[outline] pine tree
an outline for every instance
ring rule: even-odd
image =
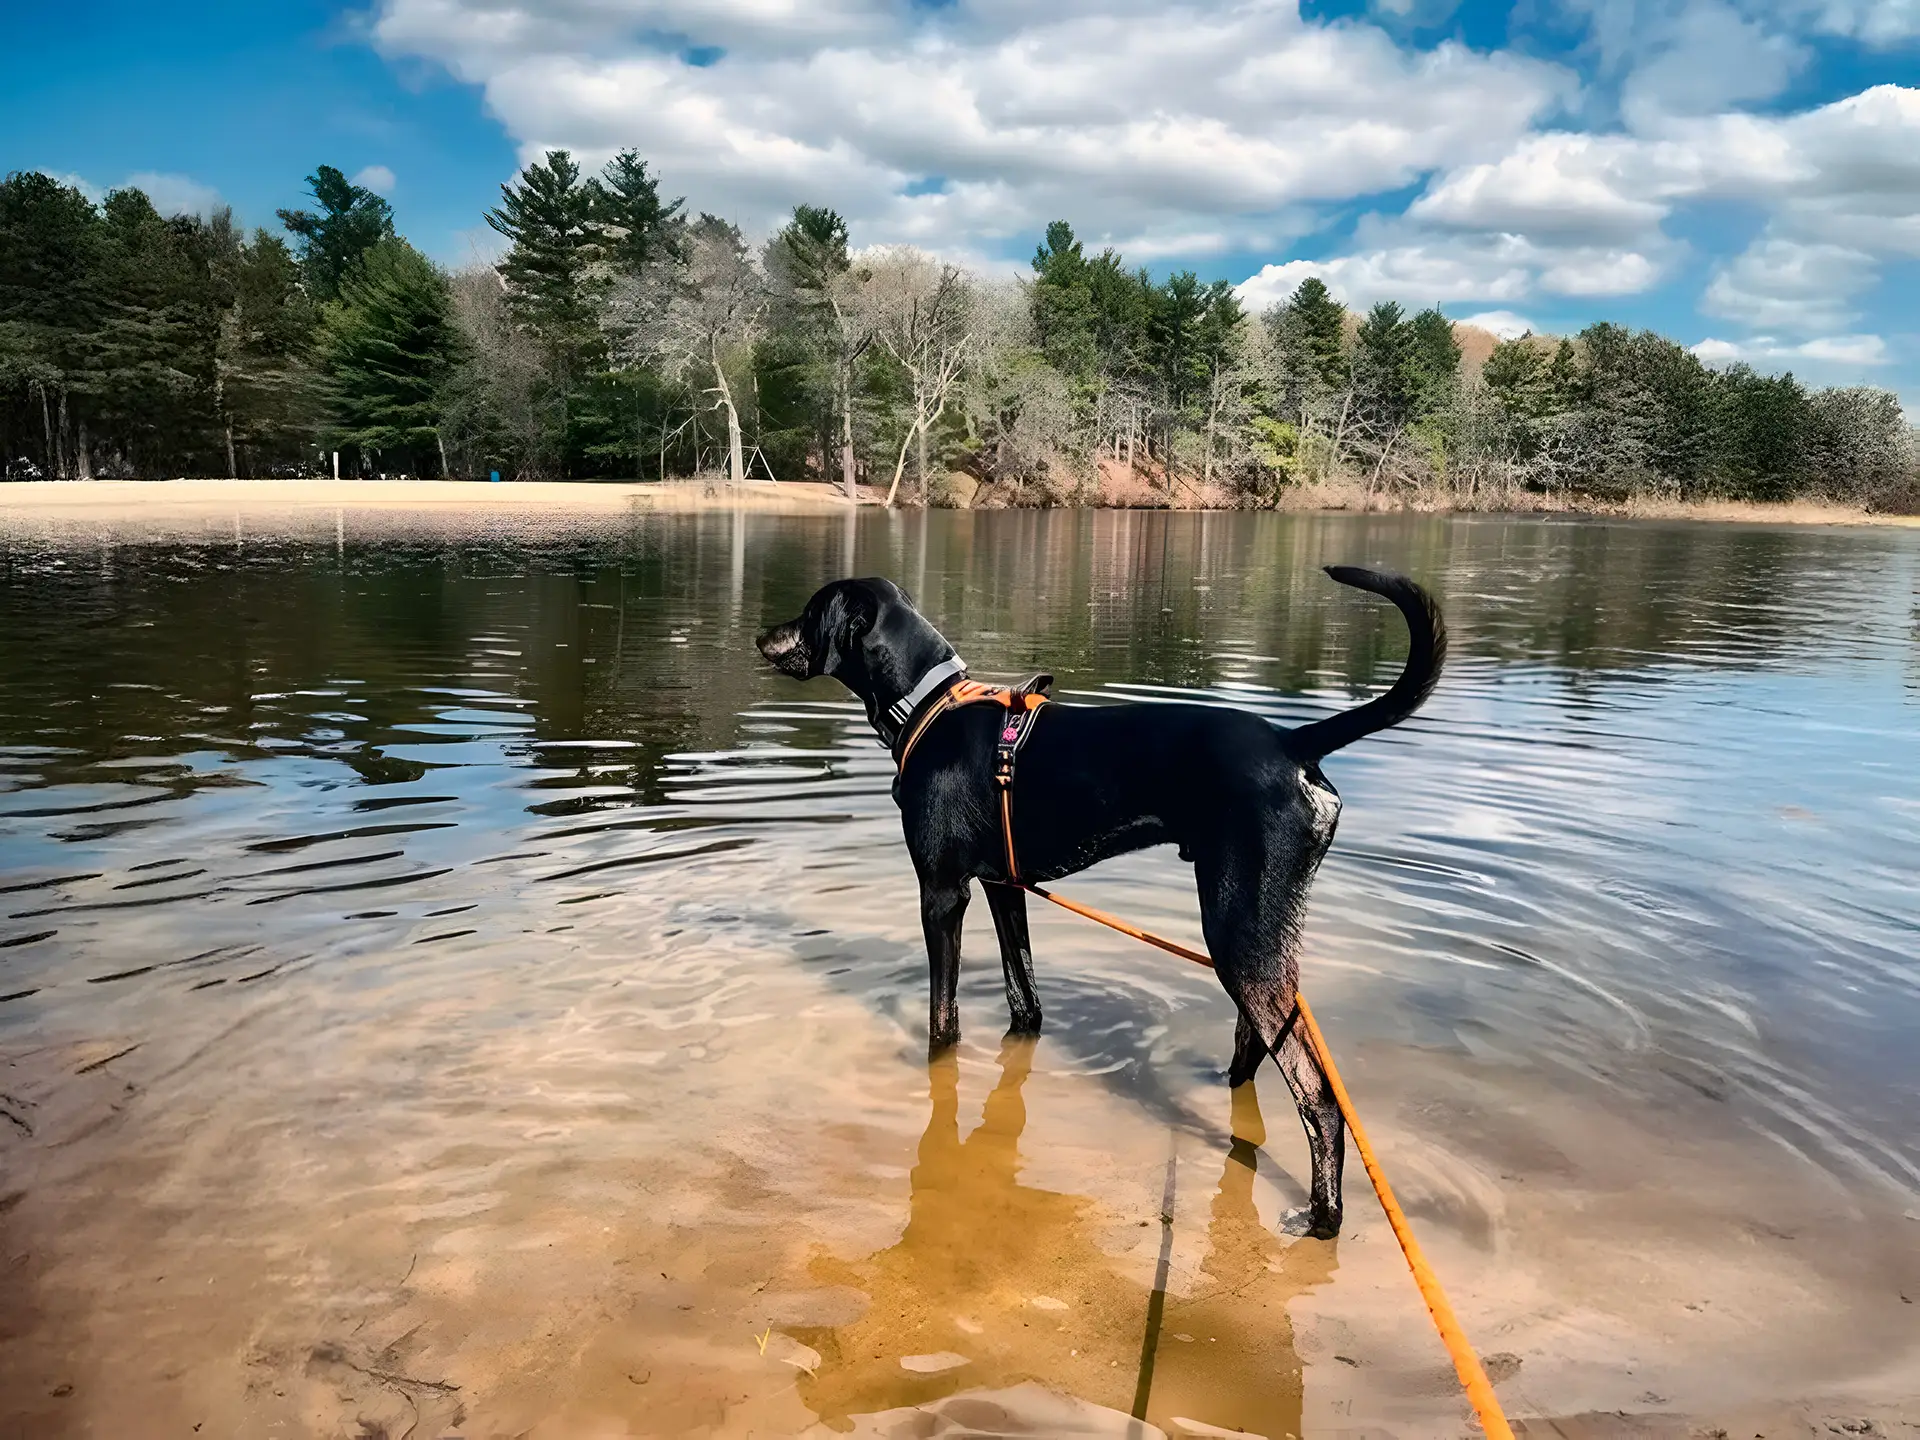
[[[279,210],[276,214],[287,230],[294,235],[310,293],[319,301],[330,301],[338,297],[341,284],[355,263],[375,244],[394,235],[390,205],[381,196],[351,182],[336,167],[321,165],[307,180],[309,190],[320,208],[316,211]]]
[[[619,272],[636,277],[654,260],[679,255],[686,223],[682,215],[684,198],[663,204],[658,193],[658,178],[648,175],[647,163],[632,149],[622,151],[604,167],[597,187],[591,186],[590,214],[598,233],[596,237],[605,259]]]
[[[301,284],[298,262],[284,242],[264,230],[256,230],[250,243],[236,243],[225,260],[227,303],[219,318],[216,358],[216,387],[230,474],[257,473],[260,464],[286,463],[301,455],[315,418],[314,376],[308,359],[320,313]]]
[[[509,304],[517,319],[541,336],[559,355],[572,358],[591,344],[595,324],[594,301],[598,286],[591,267],[603,256],[596,213],[605,210],[601,189],[592,179],[583,180],[578,166],[567,150],[548,151],[544,161],[527,166],[514,184],[502,185],[502,206],[486,213],[487,224],[512,243],[499,268],[508,288]]]
[[[442,387],[457,353],[446,279],[428,260],[404,241],[390,238],[374,246],[345,278],[339,298],[324,313],[318,349],[330,414],[330,442],[401,461],[410,473],[427,473],[440,452],[439,419]]]
[[[1307,277],[1294,291],[1283,311],[1284,344],[1297,365],[1329,389],[1340,390],[1348,383],[1348,364],[1346,352],[1346,308],[1334,299],[1319,277]]]
[[[1361,415],[1389,432],[1413,419],[1417,397],[1416,355],[1413,326],[1405,319],[1402,306],[1388,300],[1374,305],[1356,332],[1352,367],[1355,396]]]
[[[1435,415],[1445,409],[1455,393],[1461,353],[1451,322],[1436,306],[1417,313],[1410,323],[1409,349],[1416,412],[1422,417]]]
[[[1073,380],[1084,383],[1092,378],[1100,361],[1096,338],[1096,309],[1082,247],[1067,221],[1054,221],[1047,228],[1045,243],[1038,248],[1030,266],[1036,275],[1032,290],[1033,321],[1041,351],[1052,365]]]
[[[98,278],[105,298],[89,340],[82,405],[74,426],[80,473],[84,473],[90,444],[106,429],[117,435],[121,449],[141,468],[205,473],[216,467],[213,354],[219,307],[211,267],[218,243],[196,217],[162,218],[142,191],[127,189],[109,193],[103,207],[103,242]],[[82,419],[90,426],[91,437],[79,433]]]
[[[21,408],[23,433],[38,441],[40,473],[64,477],[71,446],[65,421],[56,426],[56,417],[65,415],[73,388],[83,385],[91,335],[107,297],[99,273],[103,235],[98,209],[80,191],[37,172],[10,174],[0,185],[0,388]],[[24,447],[16,447],[6,458],[11,463]]]
[[[803,438],[817,440],[823,458],[837,451],[842,483],[849,500],[856,496],[853,406],[854,369],[873,342],[873,332],[852,302],[854,286],[847,225],[832,209],[801,204],[767,247],[765,265],[783,322],[756,347],[757,384],[763,408],[763,441],[784,449],[783,465],[795,462]]]

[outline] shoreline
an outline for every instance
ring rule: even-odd
[[[323,480],[176,479],[151,481],[40,481],[0,484],[0,529],[91,524],[167,523],[317,518],[324,512],[562,518],[658,513],[747,512],[801,516],[847,515],[850,505],[837,484],[795,481],[734,486],[695,479],[662,482],[549,481]],[[1723,500],[1685,502],[1650,499],[1573,503],[1547,496],[1524,496],[1523,503],[1498,506],[1352,503],[1352,492],[1326,487],[1302,487],[1271,508],[1274,514],[1371,514],[1689,521],[1775,525],[1920,527],[1920,515],[1881,514],[1815,500],[1769,503]],[[1238,513],[1242,506],[1105,504],[1033,508],[1144,509]],[[880,492],[863,489],[857,508],[880,508]]]

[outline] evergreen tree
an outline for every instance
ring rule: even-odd
[[[1446,407],[1455,393],[1461,350],[1455,337],[1452,322],[1435,306],[1417,313],[1410,323],[1409,350],[1416,411],[1421,417],[1435,415]]]
[[[486,212],[486,223],[512,243],[500,266],[512,312],[560,354],[573,357],[590,345],[595,329],[594,298],[598,285],[591,269],[603,254],[597,217],[608,207],[600,188],[592,179],[583,180],[578,166],[567,150],[548,151],[545,160],[525,167],[515,183],[503,185],[501,207]]]
[[[1407,424],[1416,414],[1418,391],[1417,358],[1414,329],[1398,303],[1384,300],[1373,307],[1356,331],[1352,368],[1355,399],[1363,417],[1388,431]]]
[[[216,357],[216,393],[224,430],[229,474],[257,474],[259,465],[285,464],[298,459],[317,417],[314,377],[308,361],[320,313],[301,284],[299,264],[283,240],[257,229],[250,243],[235,243],[225,258],[227,304],[219,318]]]
[[[1330,389],[1342,389],[1348,381],[1346,347],[1346,308],[1333,298],[1319,277],[1308,277],[1296,288],[1282,312],[1283,348],[1299,369]]]
[[[872,343],[872,334],[853,305],[848,230],[844,219],[830,208],[800,205],[766,248],[765,266],[776,305],[773,330],[755,346],[756,389],[761,407],[761,444],[777,455],[781,474],[803,469],[807,445],[817,443],[824,469],[836,466],[850,499],[856,492],[853,417],[855,368]]]
[[[106,298],[99,276],[101,221],[95,206],[80,191],[37,172],[9,174],[0,185],[0,388],[19,409],[22,432],[37,440],[42,474],[65,475],[71,449],[65,417],[71,391],[85,382],[84,372],[92,334]],[[17,443],[6,457],[10,464],[26,447]]]
[[[604,429],[589,422],[600,407],[580,404],[591,375],[606,367],[602,319],[614,279],[606,263],[600,217],[608,205],[599,182],[582,174],[569,152],[557,149],[523,170],[515,183],[502,186],[502,206],[485,214],[489,225],[513,243],[499,267],[511,316],[539,340],[546,364],[542,407],[552,431],[540,448],[559,455],[562,472],[568,474],[584,446],[608,441]]]
[[[381,196],[350,182],[338,168],[321,165],[306,181],[319,209],[314,211],[280,209],[276,214],[287,230],[294,235],[309,289],[317,301],[335,300],[349,271],[372,246],[394,235],[390,205]]]
[[[142,191],[128,188],[108,194],[104,206],[99,278],[105,297],[89,340],[81,411],[74,427],[82,474],[103,427],[116,435],[119,448],[141,469],[180,467],[190,473],[216,469],[213,348],[220,300],[213,287],[212,260],[217,244],[197,217],[162,218]]]
[[[428,260],[404,241],[390,238],[374,246],[345,278],[339,298],[324,313],[318,348],[330,415],[329,441],[403,463],[409,473],[428,474],[440,452],[439,422],[442,387],[457,356],[457,339],[450,317],[448,281]]]
[[[604,258],[619,272],[636,277],[654,260],[679,255],[685,226],[682,198],[663,204],[658,193],[658,178],[649,175],[647,163],[632,149],[622,151],[604,167],[597,187],[591,187],[590,211]]]
[[[1768,502],[1786,498],[1806,472],[1808,443],[1812,430],[1809,400],[1804,389],[1790,373],[1764,377],[1742,362],[1715,376],[1715,422],[1712,429],[1717,484],[1734,497]]]
[[[1092,379],[1100,360],[1097,338],[1097,314],[1087,266],[1080,244],[1067,221],[1053,221],[1047,228],[1045,243],[1038,248],[1030,265],[1035,275],[1032,291],[1033,322],[1039,347],[1049,362],[1069,378],[1084,384]]]

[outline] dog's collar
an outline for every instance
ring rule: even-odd
[[[897,732],[906,725],[920,705],[951,679],[965,676],[967,665],[957,654],[930,669],[907,695],[889,707],[887,713]]]

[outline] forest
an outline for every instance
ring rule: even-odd
[[[1159,280],[1108,248],[1091,255],[1064,220],[1052,224],[1023,276],[977,275],[910,246],[857,246],[833,209],[803,205],[760,246],[728,221],[665,197],[643,158],[624,151],[594,174],[558,150],[520,172],[485,218],[505,244],[501,261],[448,272],[396,234],[389,204],[327,165],[307,177],[312,208],[279,211],[280,231],[242,231],[228,214],[163,216],[137,188],[91,197],[40,172],[15,172],[0,183],[0,454],[7,479],[342,476],[815,480],[868,488],[891,504],[1123,503],[1273,505],[1308,491],[1366,503],[1494,508],[1524,493],[1569,499],[1824,499],[1882,509],[1915,508],[1915,438],[1893,393],[1870,387],[1810,389],[1791,376],[1708,366],[1669,338],[1602,322],[1569,337],[1494,338],[1388,301],[1354,314],[1312,278],[1267,314],[1249,314],[1227,284],[1180,271]]]

